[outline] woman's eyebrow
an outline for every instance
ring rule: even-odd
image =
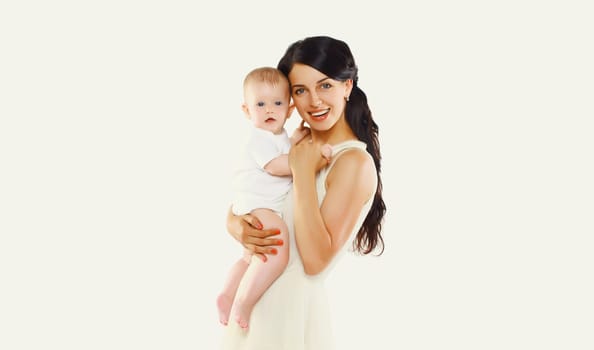
[[[303,84],[292,84],[291,87],[305,87],[305,85]],[[328,79],[329,79],[329,77],[325,77],[315,83],[318,84]]]

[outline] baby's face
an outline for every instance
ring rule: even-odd
[[[280,134],[286,121],[289,116],[289,106],[290,98],[288,86],[284,84],[279,84],[275,86],[267,83],[259,82],[250,83],[245,95],[245,103],[247,107],[249,117],[255,127],[270,131],[275,134]]]

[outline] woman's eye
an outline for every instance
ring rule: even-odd
[[[324,83],[320,86],[324,89],[328,89],[332,87],[333,86],[329,83]]]
[[[264,102],[258,102],[256,105],[259,107],[263,107],[264,106]]]
[[[304,89],[302,88],[297,88],[299,89],[295,89],[294,92],[295,95],[299,95],[303,93],[304,91]]]

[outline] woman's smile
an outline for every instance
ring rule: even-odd
[[[327,108],[327,109],[315,111],[313,112],[309,112],[310,115],[314,121],[322,121],[326,119],[329,114],[330,110],[330,108]]]

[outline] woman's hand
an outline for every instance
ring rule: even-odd
[[[273,246],[282,245],[282,241],[270,237],[280,234],[280,229],[262,229],[262,225],[258,219],[254,216],[249,214],[243,215],[234,215],[232,211],[229,209],[227,220],[227,229],[229,233],[247,249],[263,261],[266,262],[267,260],[266,254],[273,254],[277,253]]]
[[[311,131],[309,127],[305,127],[303,119],[299,126],[293,132],[293,133],[290,138],[291,146],[293,146],[300,142],[303,139],[310,135]]]
[[[298,174],[315,174],[329,163],[331,150],[330,145],[314,143],[309,132],[307,132],[305,137],[304,137],[295,145],[291,149],[289,155],[289,163],[294,177]],[[305,127],[303,120],[298,129],[305,129],[309,130],[309,128]]]

